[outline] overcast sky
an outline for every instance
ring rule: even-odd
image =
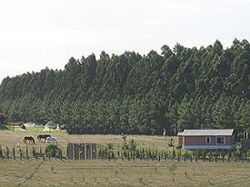
[[[33,71],[38,71],[46,67],[57,69],[62,69],[72,55],[76,58],[94,53],[99,57],[100,51],[104,50],[108,53],[120,54],[127,50],[133,50],[143,54],[147,54],[152,49],[159,51],[162,45],[167,44],[172,48],[177,41],[186,47],[201,46],[206,46],[213,43],[218,38],[224,46],[230,46],[234,38],[249,40],[250,34],[250,0],[0,0],[0,81],[5,77]]]

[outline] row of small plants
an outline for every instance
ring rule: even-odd
[[[126,138],[121,148],[114,147],[111,143],[100,146],[98,152],[98,157],[102,159],[136,159],[134,158],[141,159],[173,159],[182,160],[191,159],[213,160],[217,161],[218,160],[245,160],[250,159],[250,150],[246,150],[239,148],[232,150],[213,150],[215,151],[199,149],[201,150],[194,150],[190,151],[181,149],[181,146],[174,146],[171,141],[168,146],[165,150],[159,150],[148,148],[138,148],[136,143],[133,139],[127,143]]]
[[[6,146],[2,147],[0,144],[0,159],[29,159],[33,158],[36,159],[40,158],[44,159],[49,158],[47,159],[54,158],[63,159],[62,151],[58,146],[53,144],[49,144],[45,149],[46,150],[42,150],[41,146],[38,150],[36,147],[32,147],[31,149],[28,147],[23,148],[19,146],[18,148],[14,147],[9,148],[11,147]]]
[[[178,161],[182,159],[185,160],[190,159],[192,162],[192,159],[213,160],[217,161],[219,159],[224,161],[225,159],[229,160],[250,160],[250,150],[246,150],[238,148],[234,150],[227,151],[223,150],[210,151],[206,150],[196,150],[190,151],[182,150],[180,145],[175,146],[173,143],[173,139],[171,139],[167,146],[164,150],[160,150],[154,149],[147,147],[138,147],[136,141],[133,139],[127,142],[126,136],[122,136],[123,142],[122,146],[115,147],[112,143],[100,145],[98,149],[98,158],[101,159],[138,159],[159,159],[159,161],[162,159],[177,159]],[[45,159],[55,158],[60,159],[66,158],[66,156],[63,156],[62,151],[58,146],[53,144],[49,144],[45,149],[35,147],[29,148],[28,146],[23,148],[19,146],[18,148],[5,146],[3,148],[0,144],[0,159],[28,159],[32,158],[36,159],[40,158]]]

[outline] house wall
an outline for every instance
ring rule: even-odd
[[[210,145],[206,144],[208,145],[186,145],[181,147],[184,149],[191,149],[189,150],[197,149],[201,149],[214,150],[223,149],[227,150],[234,149],[235,147],[235,145],[234,144],[230,145],[220,144],[214,145]]]
[[[183,143],[183,138],[185,137],[181,136],[179,138],[179,143],[178,141],[179,145],[183,145],[184,141]]]
[[[235,144],[235,137],[233,136],[226,136],[226,144]]]
[[[205,138],[204,137],[196,136],[187,136],[189,137],[184,137],[185,142],[184,145],[201,145],[205,144]]]
[[[184,146],[185,145],[219,145],[217,144],[216,143],[216,137],[218,136],[210,136],[211,138],[211,142],[210,144],[206,144],[205,141],[205,137],[207,136],[189,136],[187,137],[183,136],[185,137],[180,136],[179,139],[179,143]],[[225,138],[225,144],[223,145],[230,145],[235,143],[235,141],[234,136],[224,136]]]

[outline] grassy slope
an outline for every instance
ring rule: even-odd
[[[162,161],[163,162],[151,161],[135,161],[111,161],[111,162],[99,160],[91,161],[40,161],[0,161],[0,176],[1,186],[14,186],[18,185],[23,186],[83,186],[81,185],[90,186],[250,186],[250,166],[243,163],[202,163],[204,162],[192,163],[188,162],[184,163],[177,163]]]
[[[83,142],[90,143],[105,144],[110,143],[114,144],[115,147],[120,147],[123,143],[122,135],[69,135],[66,133],[62,131],[63,132],[52,132],[48,134],[50,134],[57,139],[60,147],[65,151],[67,146],[67,143],[71,142],[80,143],[85,143]],[[14,132],[10,130],[3,130],[5,131],[0,131],[0,145],[4,146],[13,147],[25,147],[27,146],[32,147],[35,145],[24,144],[22,140],[24,136],[33,136],[36,141],[36,136],[39,134],[43,134],[42,132],[40,133],[32,131],[24,132],[18,131],[20,132]],[[132,136],[127,136],[127,140],[128,142],[133,139],[135,140],[139,148],[140,147],[149,147],[152,149],[162,150],[166,150],[170,138],[168,137],[154,136],[139,136],[136,135]],[[45,143],[37,142],[36,143],[36,147],[45,147],[46,145]]]
[[[178,163],[170,161],[161,161],[160,163],[156,161],[123,161],[119,160],[109,162],[105,160],[81,161],[65,161],[17,160],[0,160],[0,186],[45,186],[43,185],[52,186],[116,186],[213,186],[250,186],[250,164],[244,163],[219,163],[199,162],[197,163],[188,161],[185,163]],[[57,138],[61,147],[65,148],[68,142],[80,142],[113,143],[116,147],[123,143],[122,135],[69,135],[63,132],[54,132],[51,134]],[[39,133],[31,131],[29,132],[13,132],[8,130],[0,131],[0,145],[12,147],[15,146],[27,146],[22,142],[22,138],[27,135],[37,136]],[[128,136],[127,141],[133,139],[137,142],[138,146],[149,147],[160,150],[166,149],[170,137],[148,136]],[[44,147],[45,143],[38,143],[36,147]]]

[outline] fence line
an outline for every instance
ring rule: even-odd
[[[172,157],[159,155],[157,157],[153,156],[136,157],[135,155],[125,157],[122,155],[123,156],[113,157],[109,157],[111,156],[106,157],[98,155],[97,159],[101,160],[116,161],[118,160],[123,161],[129,161],[133,162],[148,161],[163,162],[161,161],[168,162],[180,162],[184,163],[188,162],[192,163],[193,162],[201,162],[222,163],[239,163],[237,162],[246,163],[250,163],[250,158],[248,157],[230,157],[224,158],[214,157],[202,158],[195,156],[191,156],[187,157],[181,156]],[[15,146],[11,147],[5,146],[0,145],[0,160],[31,160],[29,159],[38,160],[49,160],[53,159],[58,160],[67,160],[67,157],[65,155],[61,155],[61,156],[56,158],[52,158],[49,156],[45,154],[45,148],[39,147],[20,146],[16,147]]]

